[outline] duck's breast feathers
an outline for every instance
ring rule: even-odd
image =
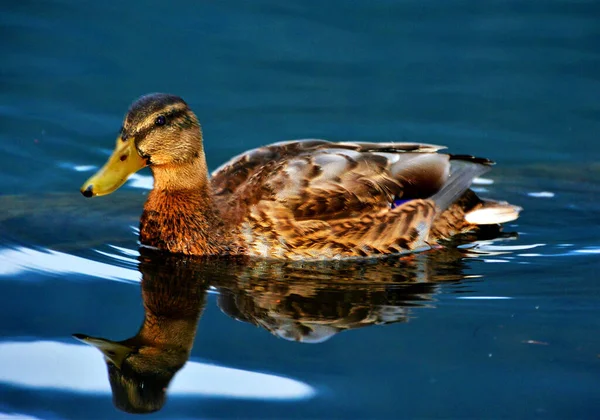
[[[288,208],[296,219],[328,219],[357,216],[366,212],[389,209],[395,198],[426,198],[438,192],[447,180],[450,170],[450,156],[436,152],[444,147],[426,144],[404,143],[334,143],[323,140],[307,140],[278,143],[249,151],[231,160],[213,173],[212,184],[216,197],[245,202],[250,205],[266,200],[276,202]]]

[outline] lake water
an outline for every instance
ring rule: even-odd
[[[129,417],[115,407],[102,354],[72,338],[73,332],[120,341],[136,335],[146,312],[188,308],[185,325],[197,333],[189,362],[174,376],[163,408],[150,416],[168,418],[593,418],[600,417],[600,3],[593,0],[501,1],[329,1],[105,2],[55,0],[41,3],[13,2],[2,4],[1,22],[0,169],[0,417],[53,419]],[[427,142],[447,145],[452,152],[488,157],[499,163],[475,189],[485,196],[507,200],[524,208],[521,219],[505,228],[516,235],[462,249],[434,251],[385,262],[308,265],[220,262],[203,264],[139,255],[135,230],[150,180],[146,169],[113,195],[86,201],[77,190],[109,153],[129,103],[142,94],[157,91],[182,95],[203,122],[207,159],[211,169],[242,150],[285,139],[315,137],[333,140]],[[152,307],[156,292],[175,296],[171,307]],[[178,283],[194,278],[192,296]],[[165,284],[173,290],[155,291],[155,284]]]

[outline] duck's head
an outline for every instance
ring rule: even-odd
[[[170,174],[180,172],[189,172],[184,169],[200,159],[204,163],[201,129],[197,118],[182,98],[175,95],[156,93],[143,96],[134,102],[127,113],[116,141],[116,147],[106,164],[82,186],[81,191],[85,198],[110,194],[124,184],[130,175],[147,166],[151,166],[156,179],[157,173]],[[174,176],[162,176],[168,180]]]

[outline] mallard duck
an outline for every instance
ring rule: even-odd
[[[372,257],[421,251],[461,233],[477,230],[479,225],[495,225],[516,219],[521,209],[508,203],[483,200],[469,189],[473,179],[488,171],[493,163],[489,159],[439,153],[445,147],[428,144],[405,143],[332,142],[312,139],[280,142],[248,151],[226,162],[209,176],[204,152],[202,132],[197,117],[183,99],[175,95],[157,93],[143,96],[131,105],[116,141],[116,148],[106,164],[82,186],[81,191],[85,198],[110,194],[121,186],[130,175],[148,165],[154,178],[154,187],[148,196],[141,219],[139,237],[141,244],[185,255],[237,255],[283,259],[333,259],[357,257]]]

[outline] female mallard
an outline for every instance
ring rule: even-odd
[[[192,255],[239,255],[294,259],[324,259],[354,257],[369,257],[419,251],[453,235],[475,230],[481,225],[498,224],[516,219],[521,208],[505,203],[481,200],[469,188],[472,180],[488,170],[492,162],[486,159],[437,153],[443,147],[426,144],[398,143],[334,143],[323,140],[286,141],[251,150],[230,160],[208,176],[200,126],[196,116],[181,98],[166,94],[152,94],[139,98],[129,109],[112,155],[104,166],[82,186],[81,193],[87,197],[109,194],[121,186],[131,174],[146,166],[150,166],[154,179],[154,188],[149,194],[140,223],[140,240],[142,244],[177,253]]]

